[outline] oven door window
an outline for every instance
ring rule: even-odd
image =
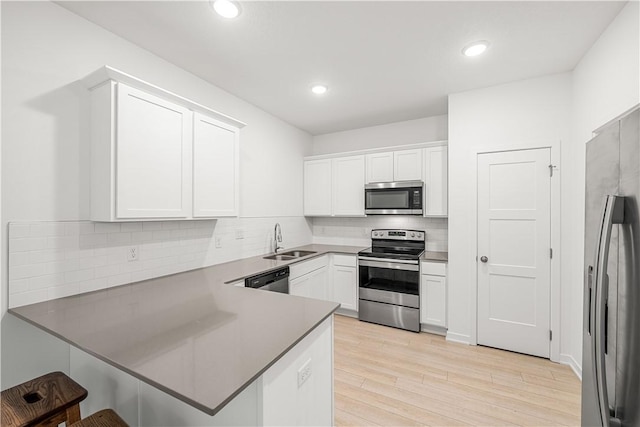
[[[366,190],[365,204],[367,209],[409,209],[409,192],[406,188],[404,189]]]
[[[412,271],[393,269],[365,266],[360,266],[359,270],[360,280],[360,287],[392,292],[396,292],[408,294],[419,295],[419,271]]]

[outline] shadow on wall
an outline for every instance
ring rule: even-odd
[[[27,102],[27,106],[50,117],[37,122],[43,127],[50,127],[54,134],[49,138],[38,141],[30,140],[19,142],[31,146],[30,154],[36,159],[39,167],[47,170],[50,181],[46,188],[51,189],[56,196],[51,208],[53,217],[48,219],[74,219],[72,220],[89,219],[90,207],[90,101],[89,92],[79,80],[36,97]],[[38,203],[33,194],[20,194],[25,203]],[[69,207],[67,201],[73,201],[78,205],[74,208]],[[38,212],[38,206],[34,206],[35,209],[28,212]],[[71,212],[80,213],[75,215]]]

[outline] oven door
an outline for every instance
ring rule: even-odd
[[[423,183],[419,181],[414,182],[394,183],[383,183],[367,184],[365,187],[365,213],[369,215],[401,214],[408,215],[422,215],[423,211]]]
[[[416,261],[379,259],[366,257],[359,257],[358,261],[359,267],[359,319],[366,321],[419,332],[420,328],[419,311],[420,304],[419,287],[420,276],[419,265]]]

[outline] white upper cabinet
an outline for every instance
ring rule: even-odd
[[[423,149],[413,149],[366,154],[366,183],[402,181],[418,181],[423,179]]]
[[[393,152],[385,152],[381,153],[366,154],[366,183],[381,182],[390,182],[394,181],[394,157]]]
[[[365,156],[356,156],[344,157],[333,159],[333,207],[332,212],[334,216],[364,216],[364,192],[365,170]]]
[[[239,176],[238,169],[239,146],[238,129],[229,125],[196,112],[194,118],[193,153],[193,217],[214,217],[237,216],[238,212],[238,198]]]
[[[422,157],[423,149],[412,149],[410,150],[394,151],[393,155],[394,159],[394,181],[419,181],[423,180],[422,165],[423,160]]]
[[[96,221],[116,221],[207,218],[238,215],[238,135],[243,123],[184,98],[109,67],[103,67],[85,78],[83,82],[91,91],[91,220]]]
[[[448,155],[447,146],[437,146],[424,149],[424,175],[425,179],[424,194],[424,199],[425,203],[424,212],[424,216],[446,216],[448,213]]]
[[[117,87],[117,96],[116,171],[116,201],[117,217],[123,219],[154,218],[185,218],[189,216],[191,165],[191,111],[182,107],[120,83]]]
[[[304,161],[304,215],[309,216],[364,216],[364,192],[365,170],[365,155],[328,159],[310,160]]]
[[[304,162],[304,215],[311,216],[331,216],[332,212],[332,159],[324,159],[322,160],[313,160]]]

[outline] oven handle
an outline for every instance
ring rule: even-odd
[[[397,260],[393,262],[381,261],[377,259],[371,260],[363,257],[358,259],[360,266],[368,267],[381,268],[401,270],[408,271],[419,271],[419,265],[414,263],[410,264],[403,260]]]

